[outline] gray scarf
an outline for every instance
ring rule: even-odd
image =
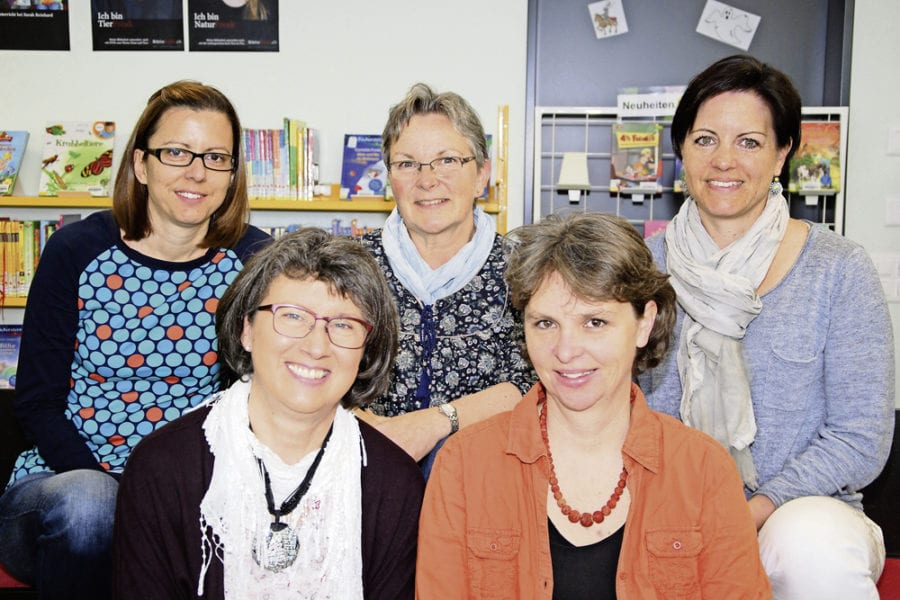
[[[758,476],[750,451],[756,432],[749,380],[742,354],[741,342],[750,323],[761,311],[763,305],[756,291],[767,273],[786,231],[789,216],[786,201],[781,194],[770,195],[762,214],[743,236],[723,249],[719,249],[703,226],[694,200],[688,197],[666,230],[667,267],[685,317],[677,352],[677,360],[682,386],[681,418],[684,422],[707,433],[724,445],[735,459],[746,487],[752,491],[758,488]]]

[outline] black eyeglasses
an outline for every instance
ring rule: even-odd
[[[287,304],[269,304],[256,307],[258,311],[270,311],[273,315],[273,327],[276,333],[286,337],[298,339],[306,337],[314,328],[317,321],[322,320],[326,322],[326,331],[330,341],[337,346],[348,349],[357,349],[363,347],[369,334],[373,328],[371,324],[363,320],[351,317],[329,317],[317,315],[304,307]]]
[[[393,161],[389,163],[389,170],[396,175],[405,176],[412,176],[420,172],[424,166],[428,166],[439,175],[451,175],[461,171],[462,167],[467,163],[475,160],[475,156],[464,157],[446,156],[437,158],[429,162],[421,162],[410,160]]]
[[[233,156],[227,153],[215,152],[196,153],[186,149],[169,147],[163,147],[154,149],[146,148],[145,152],[154,156],[164,165],[184,168],[188,167],[193,163],[195,159],[200,158],[202,163],[206,169],[217,171],[234,171],[236,164]]]

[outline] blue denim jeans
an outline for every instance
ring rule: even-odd
[[[42,599],[83,599],[99,600],[111,597],[111,546],[118,482],[111,476],[100,471],[77,470],[58,474],[50,472],[31,474],[17,481],[0,496],[0,562],[15,577],[36,587]]]

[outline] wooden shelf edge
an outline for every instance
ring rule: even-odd
[[[344,212],[390,212],[395,207],[395,201],[381,198],[342,200],[335,197],[320,197],[309,201],[271,198],[250,198],[250,210],[293,211]],[[0,206],[9,207],[38,208],[110,208],[112,204],[111,198],[105,197],[38,197],[16,196],[0,196]],[[501,211],[497,202],[480,202],[476,203],[489,214],[497,214]]]
[[[52,197],[46,196],[42,197],[24,196],[0,196],[0,206],[12,207],[43,208],[108,208],[112,206],[111,198],[107,197]]]
[[[390,212],[396,204],[392,201],[387,201],[382,198],[374,198],[347,200],[341,200],[335,197],[317,197],[312,200],[298,200],[279,198],[250,198],[250,210],[299,211],[363,212]]]
[[[23,297],[8,297],[0,300],[0,309],[5,308],[24,308],[26,304],[27,298]]]

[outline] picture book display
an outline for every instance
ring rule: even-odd
[[[344,141],[340,191],[340,198],[345,201],[357,196],[384,196],[386,187],[388,183],[387,168],[382,156],[382,135],[368,134],[346,134]]]
[[[19,352],[22,330],[22,326],[13,324],[9,325],[0,324],[0,389],[11,389],[15,387],[15,382]]]
[[[840,123],[836,121],[803,121],[801,125],[801,140],[797,151],[791,159],[789,167],[790,175],[788,191],[794,193],[813,192],[817,194],[836,193],[840,188]]]
[[[16,131],[0,130],[0,195],[12,195],[21,165],[29,135],[28,131]]]
[[[636,194],[662,192],[660,180],[662,175],[661,146],[661,136],[662,126],[655,123],[617,123],[612,125],[610,192],[638,193]]]
[[[39,188],[39,195],[44,196],[76,195],[109,196],[114,175],[113,166],[113,147],[115,136],[115,123],[110,121],[65,121],[67,122],[48,122],[45,132]]]
[[[687,188],[685,182],[685,172],[683,162],[680,158],[676,157],[675,162],[673,184],[673,192],[684,194]]]

